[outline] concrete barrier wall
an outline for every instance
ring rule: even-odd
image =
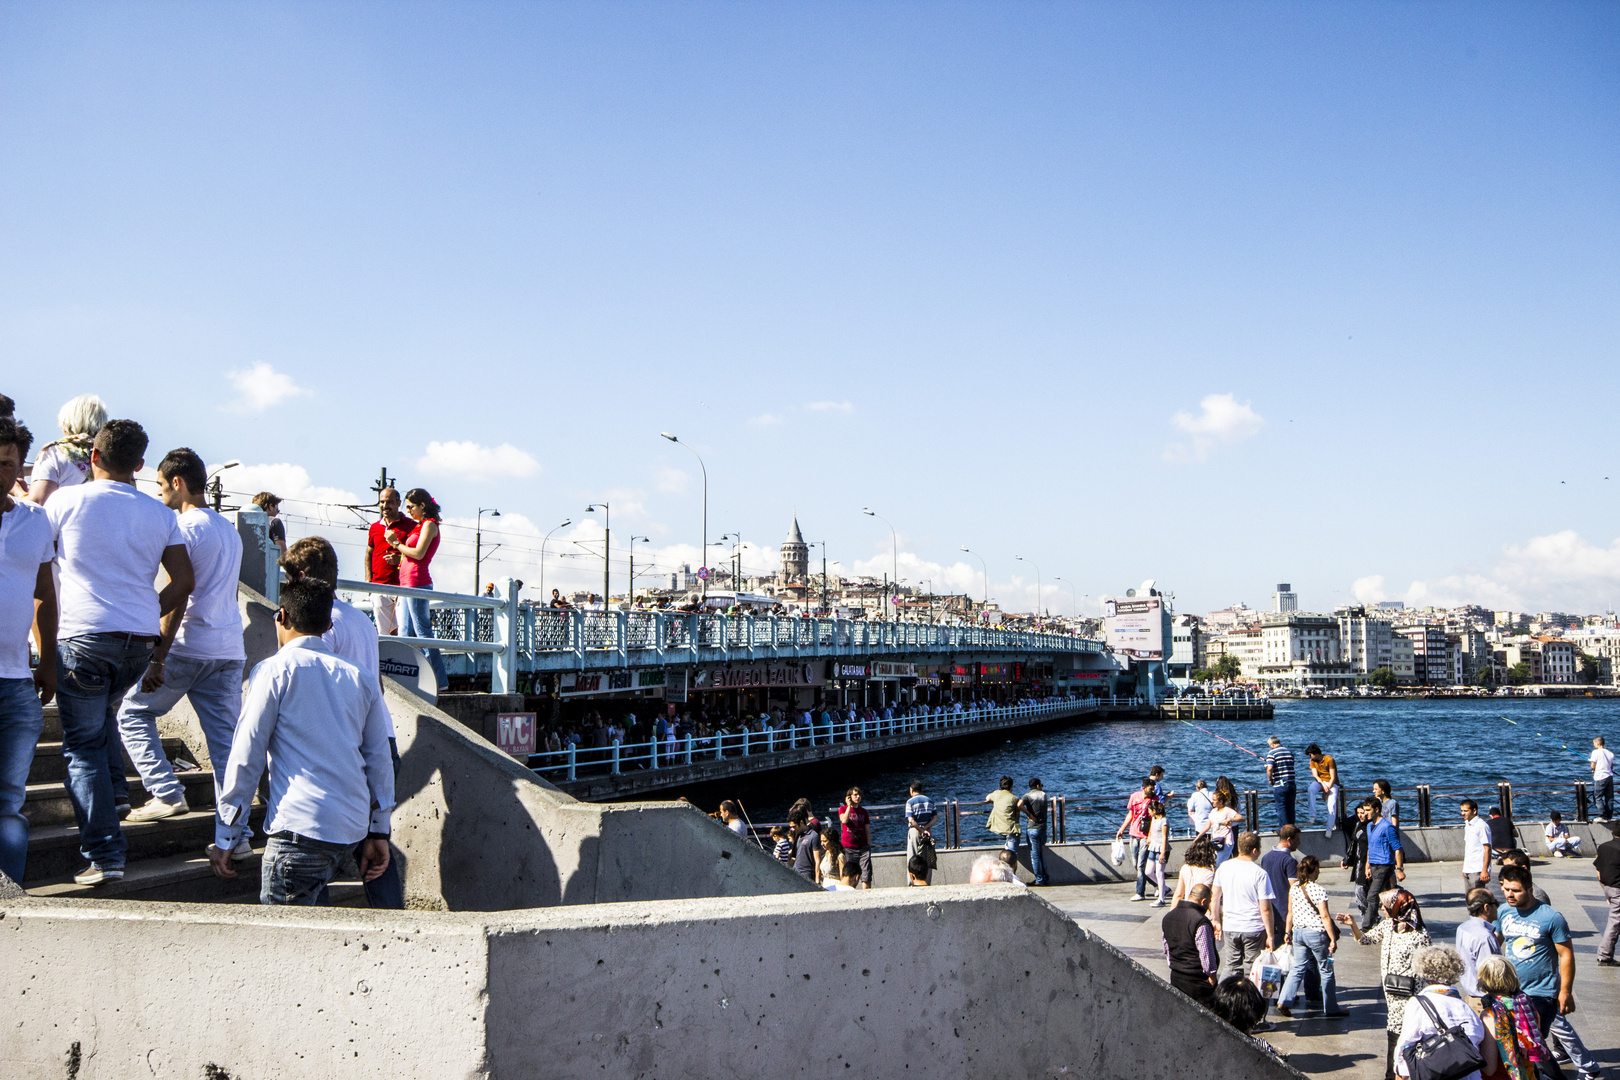
[[[1194,1060],[1214,1075],[1273,1080],[1300,1076],[1032,894],[1016,886],[978,886],[905,893],[844,893],[566,907],[505,915],[249,908],[0,899],[0,970],[6,971],[7,1077],[447,1077],[757,1077],[785,1073],[822,1077],[1084,1077],[1119,1080],[1158,1075],[1167,1061]],[[96,978],[62,978],[63,971],[95,972]]]
[[[539,780],[515,760],[394,681],[386,680],[386,700],[394,719],[400,759],[393,841],[401,853],[407,900],[412,907],[464,911],[492,911],[574,904],[806,892],[814,888],[751,842],[738,837],[690,805],[676,801],[598,805],[581,802]]]
[[[1052,885],[1103,884],[1135,881],[1135,869],[1129,857],[1117,868],[1110,861],[1111,842],[1048,844],[1043,858]],[[1463,839],[1460,824],[1400,830],[1404,855],[1409,862],[1462,861]],[[936,850],[938,865],[933,880],[934,885],[967,883],[972,863],[985,854],[996,855],[1002,844]],[[1339,832],[1331,839],[1324,837],[1320,829],[1303,832],[1298,853],[1317,857],[1325,868],[1337,868],[1344,853],[1344,836]],[[873,856],[873,886],[906,886],[907,878],[902,852],[885,852]],[[1544,858],[1547,851],[1542,831],[1546,822],[1521,822],[1517,829],[1520,845],[1536,859]],[[1594,854],[1598,844],[1613,838],[1606,826],[1570,823],[1571,835],[1581,837],[1581,853],[1588,858]],[[1190,839],[1172,840],[1170,865],[1171,877],[1181,867]],[[1019,877],[1026,882],[1034,880],[1028,865],[1028,845],[1019,848]],[[1275,832],[1262,834],[1263,852],[1277,843]]]

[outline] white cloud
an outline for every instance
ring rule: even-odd
[[[782,423],[783,419],[780,415],[767,412],[749,419],[748,423],[754,426],[765,427],[778,425]]]
[[[227,376],[237,393],[237,398],[226,407],[229,411],[255,413],[264,411],[289,399],[300,396],[311,396],[311,391],[297,385],[290,376],[275,370],[267,363],[259,362],[244,371],[231,371]]]
[[[1206,395],[1200,400],[1200,413],[1196,415],[1180,410],[1171,419],[1172,425],[1191,437],[1190,442],[1174,442],[1167,445],[1163,453],[1165,459],[1173,462],[1200,463],[1206,460],[1217,443],[1236,443],[1255,436],[1264,424],[1264,419],[1253,411],[1249,403],[1237,403],[1232,393]]]
[[[854,411],[854,404],[848,401],[839,402],[831,401],[818,401],[809,403],[804,406],[807,410],[822,412],[838,412],[848,415]]]
[[[1475,603],[1494,610],[1537,611],[1553,610],[1584,614],[1606,610],[1620,594],[1620,538],[1604,548],[1586,540],[1571,529],[1504,546],[1501,555],[1487,571],[1466,570],[1437,578],[1413,581],[1398,597],[1410,605],[1450,607]],[[1388,598],[1381,574],[1356,580],[1351,592],[1365,602]]]
[[[655,470],[655,478],[657,490],[664,493],[681,495],[687,493],[690,477],[685,471],[676,468],[662,467]]]
[[[527,452],[506,443],[489,447],[470,441],[434,441],[427,445],[424,455],[415,464],[424,473],[477,481],[488,481],[529,477],[538,473],[542,466]]]

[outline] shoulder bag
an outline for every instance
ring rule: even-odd
[[[1388,997],[1402,999],[1414,997],[1421,988],[1416,977],[1408,975],[1392,974],[1386,974],[1383,978],[1383,990]]]
[[[1457,1080],[1481,1069],[1484,1060],[1480,1050],[1468,1037],[1461,1026],[1445,1027],[1438,1013],[1424,994],[1415,994],[1415,1000],[1427,1013],[1437,1030],[1405,1049],[1403,1053],[1412,1080]]]

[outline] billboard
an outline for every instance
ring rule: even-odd
[[[1154,596],[1127,598],[1104,598],[1104,624],[1106,645],[1116,654],[1134,660],[1163,660],[1165,656],[1165,643],[1163,597]]]

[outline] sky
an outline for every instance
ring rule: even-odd
[[[442,588],[472,586],[474,521],[484,514],[485,577],[515,577],[545,589],[601,587],[601,501],[611,506],[613,591],[622,592],[633,535],[638,586],[701,558],[704,462],[710,541],[741,534],[746,569],[771,569],[793,516],[835,569],[1069,614],[1152,577],[1188,612],[1266,601],[1284,580],[1316,611],[1354,599],[1591,612],[1620,602],[1620,458],[1611,427],[1620,374],[1620,13],[1614,4],[994,3],[696,4],[0,4],[0,385],[37,436],[50,434],[59,405],[86,391],[148,427],[155,457],[182,444],[221,464],[230,491],[281,493],[292,535],[327,534],[358,577],[361,514],[380,468],[444,506],[447,539],[433,570]]]

